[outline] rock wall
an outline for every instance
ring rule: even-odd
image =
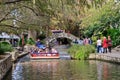
[[[116,63],[120,63],[120,57],[118,56],[105,55],[97,54],[90,54],[89,57],[89,59],[93,59],[94,61],[94,59],[98,60],[102,60],[111,62]]]
[[[1,59],[0,62],[0,80],[5,76],[7,72],[11,69],[12,65],[12,61],[11,60],[12,56],[10,55],[5,55],[5,58]],[[3,57],[3,56],[2,55],[2,57]]]

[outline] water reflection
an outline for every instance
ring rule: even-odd
[[[96,63],[97,69],[97,80],[102,80],[102,75],[103,69],[102,62],[97,61]]]
[[[14,69],[12,74],[13,76],[12,75],[12,80],[120,80],[120,74],[119,69],[120,71],[120,66],[116,64],[109,63],[98,61],[92,61],[94,60],[86,61],[69,60],[43,60],[39,61],[35,61],[21,62],[20,62],[19,66],[17,63]]]
[[[51,79],[55,76],[52,75],[56,75],[56,73],[58,69],[57,65],[58,67],[58,61],[37,61],[39,62],[34,62],[24,63],[23,66],[25,71],[27,68],[27,72],[24,72],[24,75],[26,76],[23,76],[28,78],[26,79],[24,80],[41,80],[39,79],[44,80],[53,80]],[[30,76],[29,75],[32,75],[32,77]],[[27,63],[27,67],[26,65]],[[28,75],[26,75],[27,73]]]

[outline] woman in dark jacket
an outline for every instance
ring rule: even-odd
[[[108,37],[108,41],[107,39],[108,45],[108,51],[111,53],[112,41],[109,35]]]

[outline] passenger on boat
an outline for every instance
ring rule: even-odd
[[[45,49],[46,53],[50,53],[51,52],[49,48],[47,48]]]
[[[52,49],[52,53],[57,53],[57,52],[53,47]]]
[[[38,49],[36,48],[34,48],[31,53],[34,54],[38,54]]]
[[[41,44],[40,39],[37,39],[35,46],[36,45],[37,46]]]
[[[44,50],[40,48],[39,47],[38,53],[45,51]]]
[[[45,49],[46,48],[40,41],[40,39],[38,39],[35,45],[37,47],[41,49]]]

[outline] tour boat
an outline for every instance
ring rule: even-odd
[[[53,51],[46,52],[46,51],[35,53],[36,52],[31,52],[30,55],[30,59],[34,60],[35,58],[35,60],[38,59],[59,59],[60,57],[59,58],[59,53],[55,50]]]

